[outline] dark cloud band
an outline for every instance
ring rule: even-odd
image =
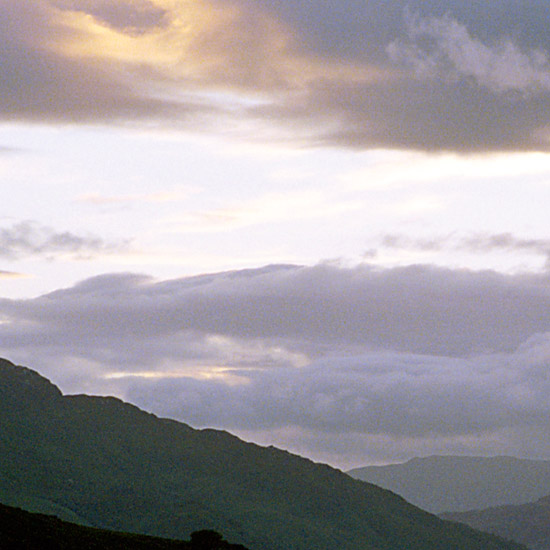
[[[231,0],[222,5],[214,1],[172,5],[173,12],[152,0],[116,3],[60,0],[16,3],[0,1],[0,20],[6,46],[0,54],[6,77],[1,83],[0,119],[57,122],[137,123],[153,120],[185,129],[211,129],[212,117],[249,117],[269,125],[275,122],[287,127],[290,135],[317,144],[365,149],[378,147],[434,151],[449,150],[464,152],[550,150],[550,44],[543,23],[550,18],[550,7],[538,1],[489,3],[481,6],[472,2],[362,2],[351,0],[332,5],[320,2],[312,11],[310,2],[284,2]],[[92,31],[83,30],[81,23],[71,25],[68,14],[88,14],[96,24],[119,34],[90,57],[89,49],[97,46]],[[131,51],[149,52],[153,44],[160,49],[141,59],[113,46],[133,39]],[[221,89],[244,100],[233,105],[213,100]],[[260,93],[263,100],[250,106],[245,99]],[[210,11],[199,18],[195,12],[198,8]],[[52,35],[60,42],[52,48]]]

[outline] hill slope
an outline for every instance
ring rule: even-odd
[[[244,546],[231,544],[223,540],[221,536],[213,532],[199,532],[192,534],[192,541],[177,541],[133,534],[115,532],[85,527],[62,521],[55,517],[46,515],[27,512],[17,508],[9,507],[0,504],[0,544],[3,549],[16,550],[172,550],[247,550]]]
[[[426,510],[436,513],[451,511],[463,511],[486,508],[506,504],[520,504],[536,500],[550,493],[550,461],[538,461],[504,457],[487,457],[434,456],[423,458],[415,458],[405,463],[385,466],[373,466],[355,469],[348,472],[351,476],[380,486],[395,492],[414,504]]]
[[[377,487],[355,480],[341,472],[279,450],[245,443],[228,433],[211,430],[195,430],[184,424],[155,417],[117,399],[83,396],[63,396],[57,388],[35,372],[0,359],[0,501],[32,510],[51,513],[97,527],[183,539],[193,531],[211,529],[224,533],[226,538],[255,550],[390,550],[512,550],[519,547],[461,525],[446,522],[411,505],[396,495]]]
[[[534,550],[550,550],[550,495],[535,502],[519,505],[511,505],[459,513],[452,513],[442,514],[442,517],[465,523],[479,529],[496,534],[520,542]]]

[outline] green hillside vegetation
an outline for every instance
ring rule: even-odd
[[[354,469],[348,472],[351,476],[380,486],[399,494],[412,503],[428,511],[439,513],[450,511],[465,511],[509,504],[520,504],[533,501],[550,493],[550,461],[531,460],[502,457],[432,456],[423,458],[416,458],[402,464],[394,464],[386,466],[372,466]]]
[[[193,531],[208,529],[223,533],[227,539],[256,550],[519,550],[519,546],[461,525],[447,522],[413,506],[395,494],[352,478],[339,471],[274,448],[265,448],[244,442],[226,432],[211,430],[196,430],[182,423],[159,418],[114,398],[62,395],[58,388],[33,371],[0,359],[0,501],[38,512],[54,513],[62,518],[105,529],[160,536],[175,539],[187,539]]]
[[[521,505],[511,505],[459,513],[450,513],[441,515],[455,521],[459,521],[485,531],[493,533],[517,541],[534,550],[550,550],[550,495],[538,500],[538,501]]]
[[[190,541],[177,541],[141,535],[122,533],[85,527],[62,521],[56,517],[52,516],[27,512],[17,508],[9,507],[0,504],[0,547],[6,550],[143,550],[247,550],[244,546],[231,544],[224,540],[220,534],[212,531],[204,531],[193,533]]]

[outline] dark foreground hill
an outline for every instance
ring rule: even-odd
[[[184,424],[151,415],[117,399],[84,396],[63,396],[57,387],[33,371],[0,359],[0,501],[35,511],[54,513],[59,517],[96,527],[186,540],[193,531],[210,529],[223,533],[227,539],[255,550],[519,550],[519,546],[473,530],[466,526],[447,522],[415,507],[388,491],[354,479],[339,471],[273,448],[264,448],[244,442],[225,432],[210,430],[195,430]]]
[[[85,527],[63,521],[53,516],[27,512],[17,508],[9,507],[0,504],[0,547],[5,550],[168,550],[247,550],[244,546],[231,544],[224,540],[222,536],[212,531],[204,531],[193,533],[190,541],[176,541],[148,536],[116,532]]]
[[[426,510],[436,513],[452,511],[465,511],[509,504],[520,504],[533,501],[550,493],[550,461],[529,460],[506,457],[433,456],[424,458],[415,458],[405,463],[385,466],[371,466],[352,470],[348,473],[354,477],[380,486],[395,492],[414,504]]]
[[[550,550],[550,495],[534,502],[520,505],[511,505],[459,513],[450,513],[441,515],[450,519],[468,524],[476,528],[502,536],[520,542],[533,550]]]

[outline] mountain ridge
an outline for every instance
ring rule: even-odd
[[[351,476],[380,486],[399,494],[414,504],[433,513],[481,509],[508,504],[520,504],[536,500],[550,493],[550,460],[534,460],[503,456],[485,457],[432,455],[428,457],[418,457],[403,463],[384,466],[370,466],[347,471]]]
[[[508,505],[464,512],[446,513],[439,515],[445,519],[461,522],[477,529],[492,533],[520,543],[533,550],[550,550],[550,494],[533,502],[517,505]]]

